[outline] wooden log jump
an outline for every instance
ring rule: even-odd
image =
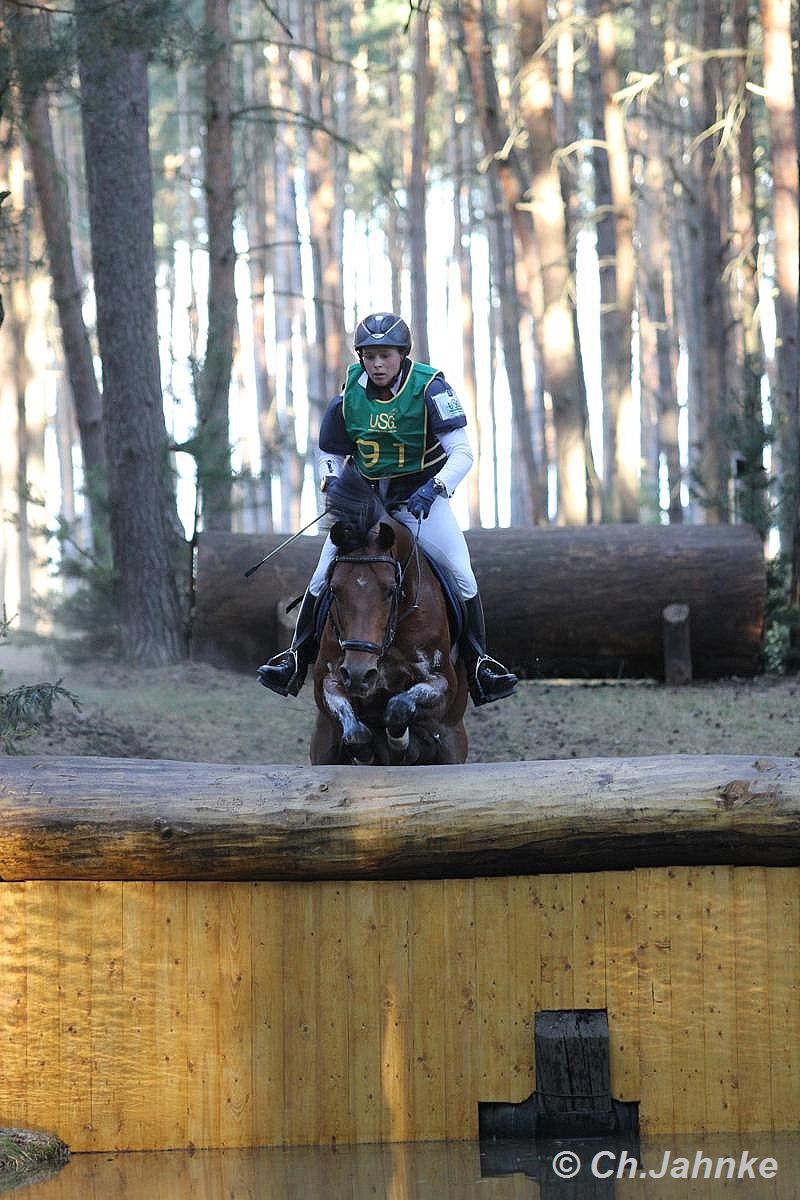
[[[800,864],[800,761],[784,757],[680,756],[477,764],[457,767],[387,768],[254,766],[92,758],[6,758],[0,788],[0,880],[174,880],[245,881],[461,878],[511,874],[616,870],[646,866],[712,864],[789,866]]]
[[[491,651],[519,672],[532,677],[663,677],[663,610],[670,604],[688,604],[691,614],[691,660],[695,679],[753,675],[758,669],[766,596],[765,568],[760,538],[748,526],[601,526],[586,528],[470,530],[466,536],[483,599]],[[285,643],[286,631],[279,627],[279,609],[304,591],[321,549],[322,537],[301,537],[247,581],[243,572],[283,540],[283,536],[206,533],[200,537],[196,608],[193,629],[193,656],[200,661],[252,670]]]

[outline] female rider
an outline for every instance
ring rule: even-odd
[[[450,508],[449,498],[472,466],[473,458],[465,428],[466,419],[460,402],[440,371],[410,359],[411,335],[405,320],[389,312],[365,316],[356,329],[353,346],[359,361],[350,365],[342,393],[331,401],[322,421],[319,442],[322,491],[340,474],[348,458],[363,476],[372,482],[396,519],[417,532],[420,546],[453,574],[465,605],[467,626],[460,643],[473,701],[477,706],[509,695],[518,681],[516,676],[487,654],[483,611],[464,536]],[[297,695],[318,650],[314,629],[315,604],[324,587],[336,550],[328,537],[303,600],[291,645],[258,669],[260,683],[281,695]]]

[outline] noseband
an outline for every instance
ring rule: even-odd
[[[398,559],[390,555],[347,555],[336,556],[331,565],[328,575],[328,582],[333,598],[329,615],[341,651],[354,650],[376,654],[379,660],[383,657],[395,637],[399,618],[399,608],[405,571]],[[344,638],[336,617],[337,599],[332,584],[333,573],[338,563],[357,564],[367,564],[384,563],[392,565],[394,574],[394,585],[391,598],[389,615],[381,644],[364,640]]]

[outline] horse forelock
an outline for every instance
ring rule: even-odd
[[[336,522],[341,523],[343,527],[366,536],[385,510],[383,502],[364,477],[354,470],[347,469],[343,472],[327,491],[326,498],[326,509]]]
[[[338,528],[338,544],[346,553],[367,544],[371,530],[377,527],[381,518],[386,516],[382,500],[366,480],[356,470],[347,470],[330,486],[327,498],[327,511]]]

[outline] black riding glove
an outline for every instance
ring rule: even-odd
[[[432,478],[413,492],[406,502],[406,507],[409,513],[418,519],[426,519],[435,500],[440,493],[436,486],[435,482]]]

